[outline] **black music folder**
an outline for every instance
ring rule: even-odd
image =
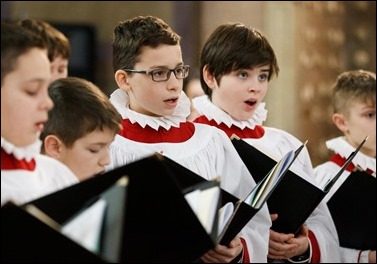
[[[9,202],[1,208],[2,242],[2,252],[1,257],[4,262],[51,262],[54,260],[57,262],[83,262],[106,263],[106,259],[114,260],[120,245],[120,238],[121,230],[107,226],[112,222],[120,222],[124,221],[124,208],[125,204],[117,201],[124,199],[126,194],[128,178],[123,176],[119,181],[102,192],[94,196],[66,222],[72,228],[77,228],[81,231],[80,235],[90,234],[84,238],[98,247],[96,252],[80,242],[64,232],[64,227],[32,204],[26,204],[22,206]],[[77,225],[77,219],[88,220],[84,218],[88,211],[93,214],[88,216],[96,216],[94,223],[102,223],[96,228],[85,229],[87,223]],[[93,211],[89,209],[96,203],[101,205],[100,210]],[[111,247],[108,242],[107,239],[111,239]]]
[[[258,211],[257,209],[253,208],[244,202],[240,202],[239,198],[222,189],[221,190],[221,195],[220,208],[229,202],[233,203],[234,207],[239,208],[237,214],[233,217],[232,224],[228,226],[226,234],[222,235],[221,240],[218,236],[221,234],[217,234],[213,237],[215,244],[228,245],[233,238],[237,236],[237,235],[250,220]],[[201,183],[208,181],[191,170],[190,170],[171,159],[167,157],[163,156],[163,160],[167,167],[167,168],[171,170],[174,175],[176,175],[176,180],[183,190],[193,185]]]
[[[356,170],[351,173],[329,200],[327,204],[336,227],[340,244],[343,247],[352,248],[362,250],[376,250],[376,179],[374,176],[370,175],[365,172]]]
[[[126,198],[129,179],[127,176],[123,176],[110,187],[99,195],[88,201],[83,207],[60,226],[60,232],[64,234],[89,250],[97,254],[102,258],[110,262],[117,262],[120,257],[122,249],[122,237],[126,213],[126,209],[127,203]],[[30,204],[26,206],[29,211],[37,215],[40,211],[35,205]]]
[[[220,198],[221,200],[220,207],[227,206],[230,202],[233,208],[228,220],[225,220],[224,226],[215,237],[215,242],[224,245],[228,245],[231,241],[244,227],[260,209],[271,194],[272,194],[302,148],[303,146],[297,150],[286,154],[270,172],[267,172],[263,179],[253,188],[245,199],[239,198],[222,189]],[[183,188],[187,188],[187,186],[195,186],[195,184],[206,182],[206,180],[200,176],[167,157],[162,157],[168,167],[175,175],[179,185]]]
[[[124,203],[127,191],[128,177],[123,176],[112,185],[100,193],[95,195],[85,202],[81,208],[61,224],[57,222],[33,204],[29,203],[21,206],[10,202],[1,208],[2,212],[2,259],[6,262],[51,262],[55,260],[58,262],[85,262],[106,263],[107,261],[116,262],[121,248],[121,237],[125,212],[126,203]],[[54,200],[54,193],[47,197],[39,198]],[[95,221],[90,221],[91,216]],[[102,207],[94,207],[96,204]],[[92,248],[88,245],[94,245]]]
[[[63,263],[107,263],[101,257],[89,251],[80,245],[74,242],[63,234],[51,224],[48,224],[31,214],[22,207],[16,205],[11,202],[8,202],[1,207],[1,260],[5,263],[40,263],[53,261]]]
[[[271,230],[283,233],[290,233],[297,234],[297,233],[310,215],[316,208],[342,173],[352,160],[366,140],[365,138],[356,151],[351,154],[346,163],[329,183],[322,189],[310,183],[289,169],[267,201],[268,208],[271,214],[278,213],[278,218],[272,224]],[[236,137],[232,137],[231,140],[234,146],[255,180],[258,183],[262,178],[277,162],[267,154],[253,146],[249,144],[245,141]]]
[[[101,259],[107,262],[176,262],[193,262],[215,245],[211,237],[204,228],[186,200],[181,188],[175,181],[176,176],[172,174],[163,163],[159,155],[153,155],[96,176],[77,184],[27,203],[22,207],[33,206],[61,225],[63,225],[84,208],[100,193],[102,193],[124,176],[129,177],[125,199],[118,201],[120,208],[125,209],[123,226],[119,227],[121,231],[121,246],[116,260],[105,258]],[[40,242],[36,243],[34,234],[30,231],[32,226],[28,226],[25,230],[24,236],[29,238],[30,243],[29,248],[33,248],[39,252],[38,256],[44,253],[44,249],[40,247]],[[19,259],[31,261],[36,260],[25,255],[15,256]],[[50,256],[46,256],[44,260],[60,261],[52,253]],[[22,247],[14,247],[20,253],[27,250]],[[72,254],[69,250],[65,250],[66,257]],[[74,244],[72,240],[65,240]],[[107,242],[112,244],[112,240]],[[53,242],[50,247],[54,247]]]

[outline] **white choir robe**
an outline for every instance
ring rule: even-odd
[[[275,160],[279,160],[289,151],[297,149],[302,143],[294,136],[282,130],[274,128],[262,126],[267,117],[267,111],[265,108],[265,103],[260,103],[253,115],[249,120],[234,120],[231,116],[215,105],[209,100],[208,96],[204,95],[193,99],[193,105],[200,115],[194,122],[210,123],[215,126],[221,127],[230,137],[234,130],[240,132],[238,136],[248,143],[258,148],[266,150]],[[316,242],[310,240],[311,252],[311,259],[313,255],[320,256],[320,262],[340,262],[340,256],[338,246],[338,238],[336,233],[336,229],[327,206],[322,202],[307,220],[306,223],[309,229],[314,235],[318,243],[313,247]],[[318,186],[314,176],[313,168],[307,148],[305,147],[291,166],[291,170],[316,186]]]
[[[78,179],[68,167],[57,160],[44,155],[39,154],[40,148],[40,143],[38,140],[32,148],[17,148],[3,138],[2,139],[2,158],[1,181],[1,206],[8,201],[12,201],[16,204],[22,204],[33,200],[69,186],[73,184],[78,183]],[[9,156],[15,165],[19,159],[19,161],[26,159],[30,163],[34,158],[35,166],[33,170],[18,168],[5,168],[5,156]]]
[[[245,198],[256,184],[229,139],[224,132],[216,128],[210,126],[190,123],[194,128],[193,134],[189,139],[182,142],[142,142],[139,140],[132,140],[119,135],[116,136],[114,142],[110,145],[111,163],[107,168],[110,169],[130,163],[158,152],[173,160],[196,173],[205,179],[210,180],[220,176],[221,178],[221,187],[235,196],[239,198]],[[128,97],[123,91],[118,89],[111,96],[110,101],[112,102],[124,119],[131,120],[131,124],[137,124],[142,127],[149,126],[156,130],[162,127],[168,131],[172,128],[176,128],[181,126],[186,123],[186,118],[190,112],[190,102],[186,95],[182,92],[179,100],[178,106],[174,114],[168,117],[154,117],[139,114],[127,108],[128,102]],[[271,221],[266,204],[264,205],[239,234],[246,242],[248,252],[243,252],[248,255],[251,262],[259,263],[267,261],[269,230],[271,226]],[[148,137],[141,128],[137,136],[144,137]],[[128,126],[123,128],[127,132]]]

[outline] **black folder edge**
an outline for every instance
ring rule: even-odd
[[[346,169],[360,150],[361,148],[367,140],[368,138],[368,136],[367,135],[364,139],[358,146],[348,157],[345,162],[342,166],[338,172],[324,187],[324,192],[326,193],[330,192],[329,191],[342,174]]]
[[[126,216],[127,208],[127,191],[129,180],[129,176],[124,176],[116,182],[116,185],[111,187],[100,196],[107,201],[108,205],[106,209],[104,220],[102,228],[102,233],[100,243],[100,255],[105,259],[112,263],[117,262],[120,258],[121,260],[123,225],[120,223],[124,223]],[[115,201],[126,201],[125,203],[118,203]]]

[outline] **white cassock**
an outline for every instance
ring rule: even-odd
[[[245,121],[235,120],[231,116],[215,105],[210,101],[207,94],[193,99],[193,105],[200,115],[194,122],[198,122],[210,124],[221,128],[230,136],[234,133],[251,145],[266,151],[276,160],[280,160],[288,151],[295,150],[303,144],[296,137],[282,130],[274,128],[262,126],[267,117],[267,111],[265,108],[265,103],[260,104],[251,118]],[[322,201],[305,223],[315,237],[309,239],[311,252],[310,259],[315,256],[320,256],[320,262],[340,262],[340,256],[338,246],[338,239],[335,226],[333,222],[329,211],[325,203]],[[307,148],[305,147],[292,165],[290,169],[295,173],[316,186],[318,186],[314,176],[313,168]]]
[[[69,186],[73,184],[78,183],[78,179],[68,167],[57,160],[47,156],[39,154],[40,150],[41,142],[38,140],[31,145],[24,148],[17,147],[12,144],[2,137],[1,142],[2,151],[1,156],[1,206],[9,200],[16,204],[22,204],[33,200]]]
[[[190,113],[190,101],[182,91],[177,107],[171,116],[155,117],[144,115],[133,111],[128,108],[129,100],[127,94],[118,88],[112,93],[110,100],[123,118],[123,132],[117,135],[110,147],[112,164],[107,168],[109,169],[130,163],[158,152],[166,156],[208,180],[221,176],[221,188],[240,198],[245,198],[252,188],[256,185],[252,177],[228,138],[224,132],[211,126],[187,122],[186,118]],[[244,260],[250,258],[250,261],[258,263],[267,261],[269,230],[271,222],[267,208],[265,204],[241,232],[239,236],[246,241],[247,250],[244,254]]]
[[[331,161],[328,161],[315,167],[314,171],[317,179],[321,186],[325,184],[328,180],[333,178],[339,170],[341,166]],[[342,137],[339,137],[326,141],[327,148],[331,150],[335,153],[346,159],[355,149]],[[362,251],[354,249],[341,247],[342,262],[349,263],[367,263],[369,262],[368,258],[369,250]],[[368,156],[360,152],[359,151],[352,161],[353,164],[359,167],[363,171],[370,171],[371,177],[376,177],[376,159]],[[323,202],[327,203],[328,201],[343,183],[352,172],[345,170],[340,177],[335,183],[326,196]]]

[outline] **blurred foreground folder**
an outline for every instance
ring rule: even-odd
[[[121,178],[127,175],[128,181],[125,198],[117,201],[112,200],[108,204],[116,204],[120,210],[124,210],[124,220],[120,228],[116,223],[116,228],[121,231],[119,255],[111,259],[105,255],[94,254],[90,255],[87,250],[61,234],[57,233],[60,239],[62,239],[73,248],[77,247],[87,253],[90,257],[100,259],[107,262],[141,262],[145,263],[152,262],[192,262],[196,260],[203,254],[215,246],[213,241],[189,205],[175,179],[175,175],[161,162],[161,156],[153,155],[140,160],[101,174],[75,185],[38,199],[24,205],[23,208],[33,206],[45,214],[59,225],[63,226],[78,214],[97,201],[96,197],[115,184]],[[56,248],[52,238],[48,242],[43,238],[44,230],[40,230],[37,234],[33,232],[33,225],[26,225],[24,219],[25,214],[30,218],[35,217],[25,213],[18,216],[14,216],[13,220],[23,227],[23,234],[18,232],[20,240],[29,241],[20,247],[16,244],[6,250],[18,252],[18,255],[13,254],[15,260],[38,261],[38,257],[45,254],[46,249],[41,245],[50,243],[55,252],[61,250],[68,262],[75,256],[74,252],[62,246]],[[42,260],[56,262],[61,262],[58,255],[49,254]],[[7,232],[7,239],[2,234],[2,242],[11,239],[12,232]],[[114,245],[114,238],[108,238],[105,244]],[[35,250],[34,254],[29,257],[30,250]],[[36,220],[34,224],[42,225],[43,223]],[[6,228],[2,222],[2,229]],[[75,259],[74,263],[81,260]],[[10,227],[12,222],[8,221]]]
[[[28,212],[23,208],[8,201],[1,209],[1,259],[3,263],[34,263],[51,262],[51,261],[63,263],[106,263],[102,258],[74,242],[60,232],[57,223],[53,224],[44,222]]]
[[[124,176],[102,191],[93,195],[73,214],[61,225],[31,202],[22,206],[16,206],[10,202],[1,208],[2,242],[2,252],[1,257],[4,262],[97,262],[101,263],[117,261],[121,247],[121,238],[126,206],[125,200],[127,191],[128,177]],[[55,199],[53,194],[40,199],[49,199],[52,205]],[[59,191],[59,193],[69,190],[70,188]]]

